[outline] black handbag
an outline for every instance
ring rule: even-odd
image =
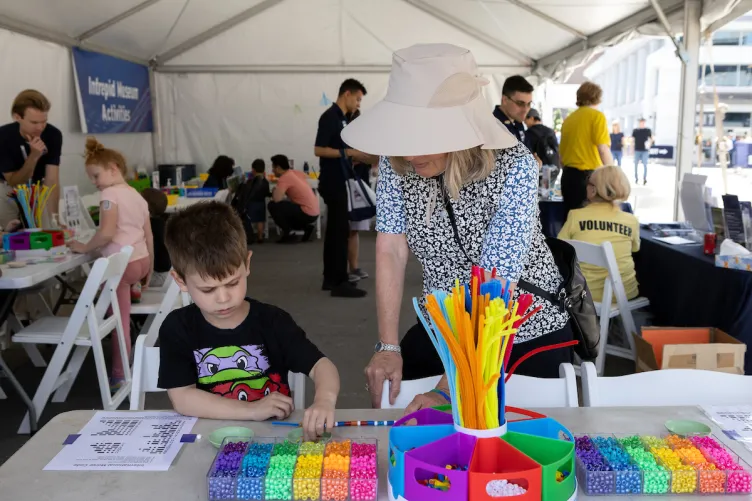
[[[565,241],[548,237],[545,241],[552,253],[555,262],[563,279],[558,294],[552,294],[524,280],[518,281],[518,287],[530,293],[543,298],[559,307],[561,311],[568,311],[570,318],[570,324],[575,340],[579,341],[574,350],[583,361],[593,360],[597,357],[600,340],[600,333],[595,306],[584,276],[581,271],[574,247]]]
[[[600,332],[594,302],[587,286],[586,280],[580,268],[574,247],[567,242],[554,238],[546,238],[546,243],[551,251],[556,265],[563,278],[558,294],[552,294],[524,280],[520,280],[517,285],[520,289],[546,300],[560,309],[569,313],[570,319],[570,325],[575,340],[580,341],[574,348],[578,356],[584,361],[593,360],[597,357],[600,340]],[[444,189],[444,205],[447,212],[456,242],[470,263],[474,264],[472,260],[467,253],[461,240],[451,204]]]

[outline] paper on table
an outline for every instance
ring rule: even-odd
[[[182,435],[190,432],[197,420],[195,417],[188,417],[172,412],[111,412],[99,411],[83,428],[73,443],[63,446],[61,450],[43,470],[103,471],[167,471],[182,446],[180,439]]]
[[[679,245],[694,244],[695,242],[681,237],[675,236],[670,236],[668,237],[654,237],[654,241],[655,240],[668,244],[673,245]]]
[[[752,406],[748,405],[740,405],[738,406],[702,406],[703,410],[710,419],[716,423],[729,438],[742,442],[748,450],[752,450]]]

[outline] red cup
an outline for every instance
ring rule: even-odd
[[[709,255],[714,255],[715,253],[717,239],[717,235],[714,233],[706,233],[704,237],[704,254]]]

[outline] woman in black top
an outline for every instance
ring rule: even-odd
[[[215,160],[208,172],[208,177],[202,186],[205,188],[214,188],[223,189],[227,188],[227,178],[232,175],[235,164],[233,159],[225,155],[220,155]]]

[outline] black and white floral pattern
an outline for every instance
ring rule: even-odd
[[[381,159],[377,189],[377,231],[384,233],[405,233],[409,247],[423,266],[423,296],[434,290],[449,290],[457,279],[469,281],[472,264],[476,263],[487,269],[496,267],[500,276],[514,282],[523,279],[549,292],[555,292],[562,280],[542,233],[537,200],[537,164],[525,146],[520,143],[515,147],[497,151],[495,168],[487,178],[466,185],[461,189],[459,199],[451,202],[461,240],[470,260],[456,242],[447,212],[443,204],[442,189],[438,179],[422,177],[411,171],[400,177],[392,168],[387,158]],[[544,299],[535,296],[533,307],[543,304],[543,309],[531,318],[518,332],[515,342],[524,342],[563,328],[569,316]]]

